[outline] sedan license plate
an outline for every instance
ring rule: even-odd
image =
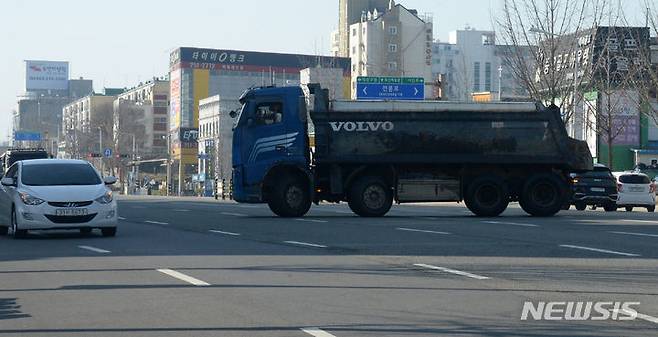
[[[642,187],[630,187],[629,190],[631,192],[644,192],[644,188]]]
[[[593,187],[589,189],[593,192],[605,192],[605,188]]]
[[[57,209],[56,211],[56,215],[59,216],[83,216],[88,214],[88,210],[84,208],[73,208],[67,209],[69,208],[65,209]]]

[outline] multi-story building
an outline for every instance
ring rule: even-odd
[[[170,120],[171,155],[174,162],[173,169],[176,191],[188,191],[193,190],[192,175],[198,173],[198,145],[197,140],[199,124],[199,100],[219,94],[220,100],[227,100],[231,105],[248,87],[274,85],[298,85],[300,81],[300,69],[317,66],[343,69],[344,85],[345,92],[349,92],[350,60],[345,58],[305,55],[191,48],[178,48],[170,54]]]
[[[336,47],[332,47],[333,55],[343,57],[350,57],[350,42],[351,36],[349,32],[351,25],[360,22],[363,13],[378,11],[376,12],[383,13],[394,6],[394,2],[391,0],[339,0],[339,27],[337,31],[332,34],[332,43]]]
[[[198,171],[198,176],[204,179],[199,179],[205,195],[210,196],[217,188],[217,183],[224,181],[227,185],[232,176],[232,128],[234,121],[230,116],[230,111],[234,111],[240,109],[240,102],[236,99],[222,99],[219,95],[215,95],[199,101],[199,127],[198,150],[199,154]]]
[[[155,78],[151,80],[129,89],[118,95],[113,105],[113,129],[115,152],[125,154],[133,151],[133,137],[135,141],[134,147],[141,159],[165,158],[167,154],[168,118],[168,111],[170,87],[168,78]]]
[[[419,16],[417,11],[408,9],[398,4],[383,12],[374,11],[365,13],[361,16],[361,21],[350,26],[350,52],[352,71],[352,97],[355,98],[357,77],[362,76],[417,77],[422,77],[426,83],[433,83],[431,68],[432,63],[431,52],[433,37],[433,27],[431,15]],[[425,97],[432,97],[434,90],[431,85],[425,85]]]
[[[520,52],[528,55],[528,62],[532,63],[528,48],[502,45],[496,45],[495,32],[477,30],[467,27],[467,29],[450,32],[448,42],[434,42],[432,50],[432,72],[434,78],[442,77],[442,99],[460,101],[469,101],[473,99],[474,94],[481,94],[488,95],[490,100],[518,100],[527,99],[527,92],[514,77],[512,72],[505,64],[505,55],[511,52]],[[532,65],[527,66],[531,69]]]
[[[113,148],[113,103],[117,96],[93,93],[72,102],[64,106],[62,112],[62,129],[61,133],[64,139],[60,148],[60,155],[66,158],[90,158],[100,156],[103,148]],[[100,158],[96,161],[100,168]]]
[[[68,62],[50,61],[26,61],[25,92],[18,97],[18,106],[13,118],[13,133],[16,139],[20,139],[16,134],[21,133],[30,133],[36,135],[34,139],[41,139],[37,141],[27,141],[16,140],[13,146],[33,146],[38,145],[44,147],[54,155],[57,151],[57,142],[61,128],[62,112],[63,106],[75,99],[87,95],[93,91],[92,81],[83,79],[69,80],[68,75]]]

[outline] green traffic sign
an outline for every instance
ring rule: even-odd
[[[357,83],[382,84],[424,84],[424,78],[420,77],[369,77],[361,76],[357,78]]]

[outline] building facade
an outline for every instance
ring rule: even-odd
[[[113,104],[113,139],[116,152],[126,154],[134,148],[131,140],[135,139],[135,150],[141,159],[147,159],[165,158],[167,154],[167,142],[169,122],[168,117],[170,88],[168,78],[155,78],[119,94]]]
[[[91,94],[74,101],[64,106],[62,112],[62,129],[61,134],[64,140],[61,143],[59,156],[64,158],[85,159],[99,158],[103,149],[108,147],[112,148],[113,142],[113,103],[117,96],[98,94]],[[95,159],[94,163],[100,168],[101,159]]]
[[[351,36],[349,32],[351,25],[360,22],[363,13],[378,11],[376,12],[383,13],[394,6],[393,0],[339,0],[339,27],[337,31],[332,34],[332,55],[343,57],[350,57],[350,40]]]
[[[343,68],[344,78],[349,79],[349,59],[344,58],[307,55],[192,48],[183,47],[173,51],[170,56],[170,91],[169,126],[172,158],[175,162],[173,166],[177,173],[173,176],[178,187],[177,191],[192,191],[195,185],[192,181],[192,175],[198,172],[199,103],[202,99],[219,94],[221,100],[234,101],[248,88],[256,86],[278,85],[276,86],[295,85],[300,84],[300,70],[309,67]],[[345,89],[349,91],[349,80],[346,80]]]
[[[441,82],[443,99],[455,101],[470,101],[477,97],[485,97],[489,100],[515,101],[528,99],[528,93],[515,77],[512,70],[505,63],[507,53],[522,53],[527,56],[529,70],[533,67],[533,63],[529,47],[523,47],[496,45],[495,32],[477,30],[467,27],[467,29],[450,32],[448,42],[434,42],[432,50],[432,72],[434,78],[442,78]]]
[[[383,12],[375,11],[365,13],[361,16],[361,21],[350,26],[350,51],[352,78],[351,82],[352,98],[356,98],[356,89],[357,77],[364,76],[407,77],[422,77],[426,83],[433,83],[432,72],[432,56],[433,24],[430,16],[419,16],[415,10],[410,10],[401,5],[397,5]],[[425,85],[425,98],[433,97],[434,89],[431,85]]]

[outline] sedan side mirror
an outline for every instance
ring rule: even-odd
[[[116,177],[110,176],[108,176],[103,178],[103,181],[105,185],[112,185],[116,183],[117,181]]]
[[[14,178],[9,177],[5,177],[1,179],[1,184],[4,186],[16,186],[16,182],[14,179]]]

